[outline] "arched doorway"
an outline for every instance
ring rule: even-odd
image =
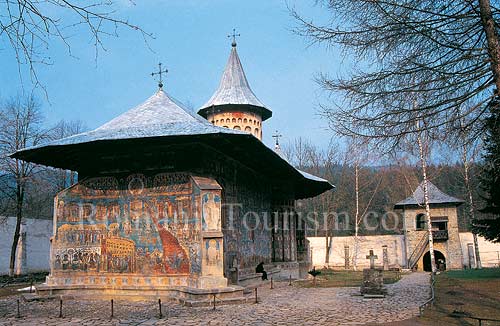
[[[434,250],[435,262],[437,270],[446,270],[446,260],[444,254],[437,250]],[[430,272],[432,271],[431,264],[430,255],[430,251],[429,251],[424,254],[423,259],[423,265],[424,271]]]

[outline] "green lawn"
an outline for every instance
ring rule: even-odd
[[[316,277],[316,287],[357,287],[361,286],[363,279],[363,271],[339,271],[328,269],[320,270],[321,274]],[[383,271],[384,279],[384,284],[390,284],[399,281],[400,277],[400,272],[392,271]],[[308,279],[306,280],[301,280],[294,282],[294,285],[300,287],[314,287],[312,279]]]
[[[468,325],[478,325],[478,321],[470,318],[454,318],[453,316],[457,313],[464,315],[500,320],[500,268],[489,268],[480,270],[458,270],[443,272],[436,276],[435,291],[436,289],[436,298],[434,304],[426,307],[422,317],[416,318],[403,322],[386,325],[388,326],[397,325],[427,326],[440,325],[455,325],[459,326]],[[500,322],[483,322],[482,325],[500,325]]]
[[[448,271],[444,273],[447,277],[457,279],[473,280],[482,279],[500,279],[500,268],[487,268],[479,270],[472,269],[466,270],[458,270]]]

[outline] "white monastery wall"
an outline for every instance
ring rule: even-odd
[[[404,239],[404,235],[380,235],[376,236],[363,236],[359,237],[359,241],[357,257],[357,264],[358,268],[365,268],[369,267],[370,262],[366,257],[372,249],[374,254],[378,256],[375,265],[381,267],[383,266],[383,246],[387,246],[388,260],[389,267],[405,267],[406,257]],[[348,253],[349,265],[351,269],[354,256],[355,241],[353,236],[346,237],[333,237],[331,247],[329,264],[325,264],[326,244],[325,237],[308,237],[310,247],[312,264],[317,267],[327,266],[334,268],[345,268],[346,259],[345,258]],[[346,248],[348,245],[348,251]]]
[[[372,249],[377,257],[376,266],[383,267],[383,246],[387,245],[389,267],[397,267],[406,268],[406,261],[405,244],[403,235],[375,235],[373,236],[364,236],[360,237],[357,259],[358,268],[365,268],[369,267],[369,261],[366,257]],[[349,268],[352,268],[354,249],[354,237],[351,236],[347,237],[332,237],[332,247],[330,251],[330,264],[325,264],[326,244],[325,237],[308,237],[312,264],[318,268],[328,266],[334,268],[345,268],[346,245],[348,246],[349,262]],[[486,240],[482,237],[478,237],[478,242],[481,260],[483,267],[500,267],[500,243],[493,243]],[[460,232],[460,238],[463,261],[463,266],[467,268],[475,267],[472,232]]]
[[[34,219],[23,219],[23,224],[21,228],[21,239],[18,244],[16,264],[16,269],[22,273],[26,273],[42,271],[49,271],[50,238],[52,235],[52,220]],[[16,217],[0,217],[0,275],[8,274],[11,248],[16,221]]]
[[[500,267],[500,243],[493,243],[487,240],[482,237],[478,236],[478,243],[480,255],[481,263],[483,267]],[[473,236],[471,232],[461,232],[460,235],[461,244],[463,255],[463,265],[468,268],[471,268],[471,262],[474,269],[475,265],[473,246]],[[472,249],[469,249],[469,246],[472,246]]]

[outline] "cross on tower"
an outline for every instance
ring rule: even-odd
[[[278,149],[279,145],[279,138],[283,137],[282,135],[278,133],[278,131],[276,130],[274,135],[271,136],[274,138],[275,138],[275,145]]]
[[[232,38],[232,47],[236,47],[237,43],[236,45],[236,37],[240,37],[242,35],[236,33],[236,29],[233,28],[233,33],[227,36],[228,38]]]
[[[162,64],[161,61],[158,65],[159,69],[158,68],[158,72],[155,72],[151,73],[151,76],[154,77],[155,75],[159,75],[159,79],[158,84],[159,88],[162,88],[163,86],[162,78],[162,74],[164,74],[168,73],[168,69],[164,68],[166,69],[162,70]]]
[[[370,250],[369,253],[370,254],[366,256],[366,259],[370,259],[370,269],[374,269],[375,267],[375,259],[378,259],[378,256],[376,255],[374,255],[373,250]]]

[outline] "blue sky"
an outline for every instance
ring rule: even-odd
[[[238,39],[238,51],[250,84],[256,96],[273,111],[273,117],[264,123],[264,142],[272,147],[272,134],[276,129],[284,136],[283,143],[300,136],[322,147],[326,147],[332,134],[327,128],[327,123],[317,115],[317,104],[326,97],[314,81],[314,76],[321,71],[336,73],[344,63],[338,51],[317,46],[308,46],[308,42],[290,31],[296,24],[288,12],[286,2],[281,0],[232,1],[228,0],[137,0],[134,4],[127,0],[119,0],[116,14],[154,34],[155,38],[148,40],[149,50],[139,33],[123,28],[118,29],[119,38],[107,37],[103,39],[107,51],[100,51],[96,63],[93,43],[88,33],[81,29],[71,30],[72,58],[64,45],[53,40],[47,53],[53,62],[51,66],[38,66],[39,77],[48,92],[48,102],[42,92],[36,91],[43,102],[43,110],[48,123],[53,124],[60,120],[82,120],[91,129],[97,127],[145,100],[156,91],[156,82],[150,75],[160,61],[169,69],[164,88],[170,95],[196,110],[207,101],[216,89],[230,51],[230,41],[227,37],[235,27],[241,35]],[[21,91],[22,85],[16,60],[3,38],[0,47],[0,98],[7,98]],[[312,6],[313,1],[288,1],[308,16],[321,16],[321,9]],[[24,90],[31,91],[29,77],[23,69]]]

